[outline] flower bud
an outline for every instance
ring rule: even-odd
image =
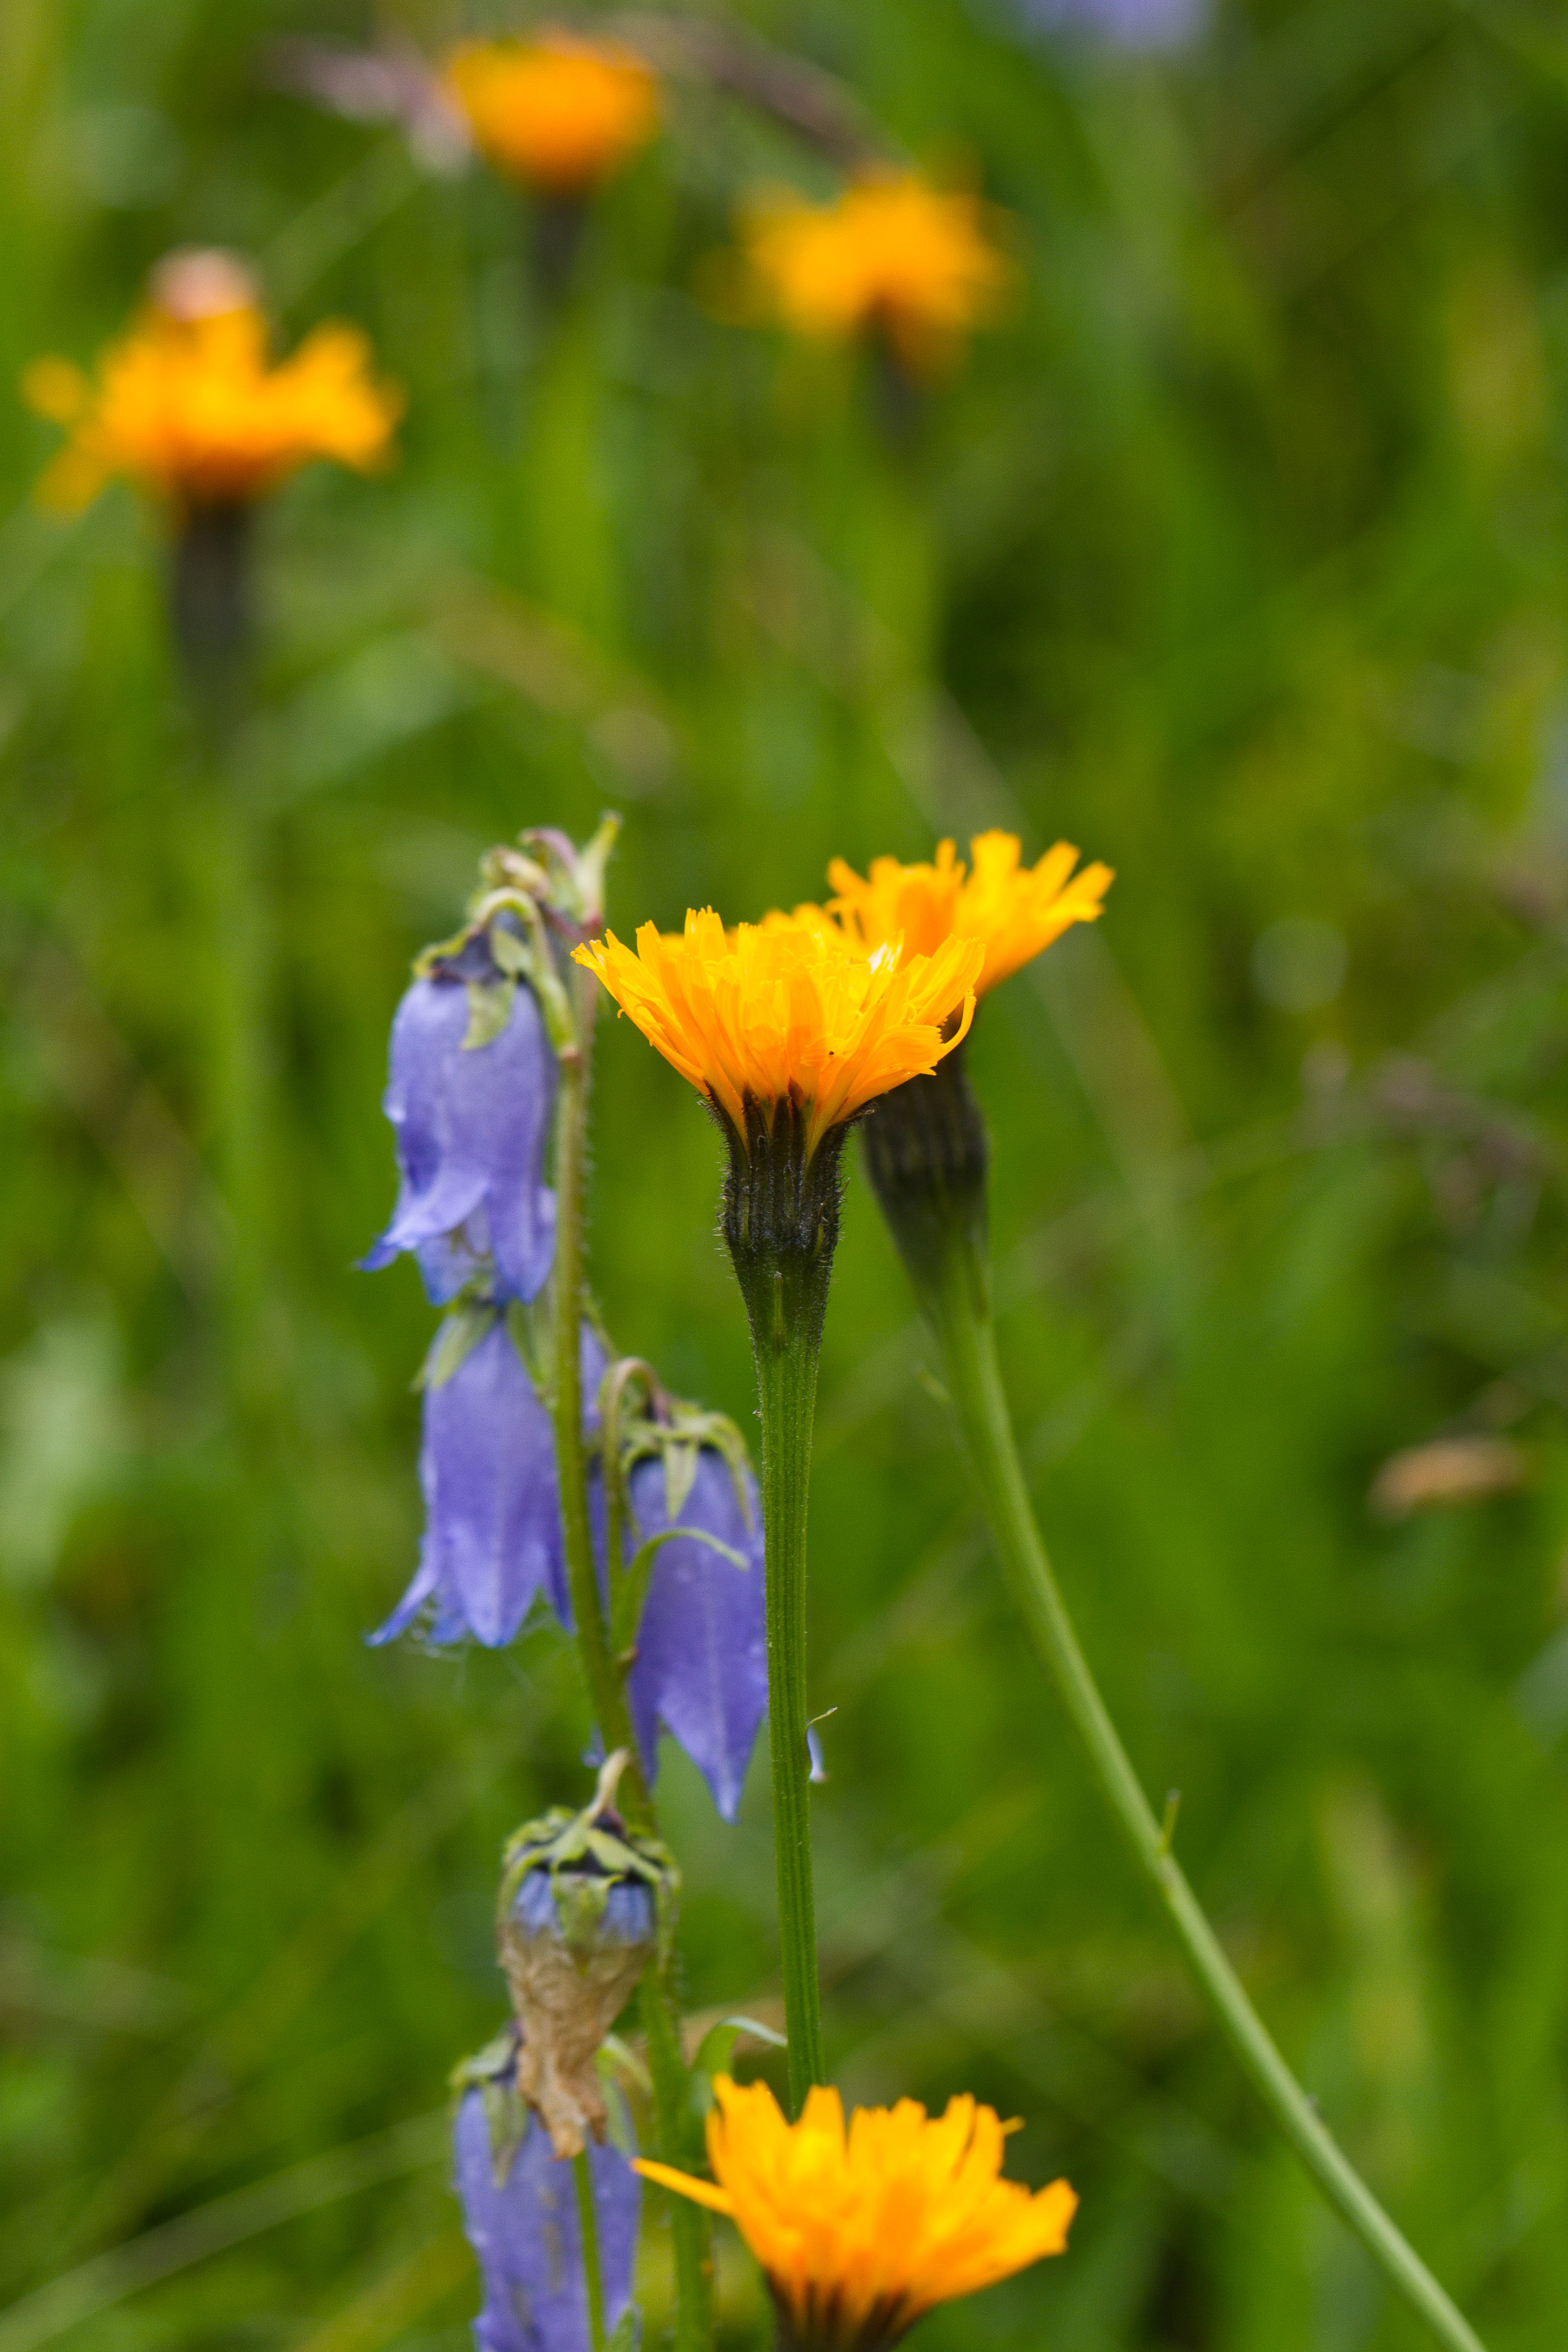
[[[632,1835],[610,1806],[611,1794],[628,1757],[621,1750],[606,1765],[592,1805],[578,1815],[559,1807],[518,1831],[507,1844],[497,1908],[497,1948],[523,2037],[517,2065],[517,2090],[543,2121],[558,2157],[580,2154],[589,2135],[602,2142],[608,2120],[596,2063],[599,2050],[649,1962],[667,1950],[679,1881],[674,1860],[658,1841]]]
[[[864,1163],[877,1200],[917,1292],[923,1294],[956,1244],[965,1244],[983,1260],[986,1249],[988,1141],[983,1116],[968,1084],[962,1045],[941,1063],[929,1078],[914,1079],[892,1090],[874,1105],[862,1130]]]

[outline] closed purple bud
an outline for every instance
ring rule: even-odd
[[[418,1571],[392,1615],[371,1638],[377,1643],[392,1639],[427,1611],[426,1640],[439,1646],[470,1636],[488,1647],[503,1646],[515,1637],[536,1598],[543,1591],[563,1622],[570,1621],[552,1419],[528,1376],[503,1314],[499,1314],[446,1378],[425,1386],[420,1472],[427,1515]],[[586,1429],[590,1426],[606,1357],[599,1339],[584,1326],[580,1350]]]
[[[634,1530],[629,1549],[673,1525],[695,1533],[672,1537],[655,1555],[627,1686],[629,1705],[644,1767],[653,1777],[661,1727],[675,1738],[706,1780],[721,1818],[734,1820],[758,1729],[767,1708],[766,1599],[762,1522],[756,1486],[748,1468],[741,1473],[751,1514],[745,1512],[729,1461],[717,1448],[703,1445],[689,1491],[672,1520],[666,1511],[665,1465],[655,1455],[635,1463],[628,1479]]]
[[[604,1766],[592,1803],[578,1815],[559,1808],[521,1828],[507,1844],[497,1908],[497,1950],[520,2031],[516,2090],[545,2125],[558,2156],[579,2154],[589,2137],[603,2140],[609,2118],[597,2063],[601,2047],[651,1959],[668,1948],[680,1877],[672,1857],[656,1839],[630,1832],[612,1808],[613,1788],[629,1756],[622,1749]]]
[[[448,966],[412,983],[397,1010],[392,1032],[390,1077],[382,1106],[393,1127],[402,1184],[391,1223],[361,1263],[376,1270],[405,1250],[415,1253],[432,1300],[445,1305],[476,1273],[491,1267],[493,1293],[499,1298],[533,1299],[548,1278],[553,1251],[555,1201],[543,1178],[543,1157],[556,1086],[556,1066],[537,999],[526,982],[511,986],[504,1023],[487,1043],[467,1047],[471,1012],[467,978],[502,987],[482,940],[463,951],[472,972]]]
[[[464,2207],[465,2231],[480,2265],[484,2305],[473,2326],[475,2352],[591,2352],[573,2164],[555,2158],[547,2132],[536,2125],[528,2130],[498,2182],[485,2089],[475,2083],[461,2096],[455,2126],[455,2185]],[[642,2186],[626,2158],[609,2144],[590,2146],[586,2153],[593,2192],[606,2325],[612,2333],[630,2306]]]

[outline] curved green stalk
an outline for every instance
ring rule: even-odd
[[[583,1229],[591,1045],[597,983],[573,970],[570,978],[576,1043],[560,1052],[555,1160],[557,1218],[553,1282],[554,1339],[554,1431],[564,1547],[577,1643],[593,1717],[608,1752],[622,1747],[630,1759],[620,1785],[619,1808],[633,1828],[652,1827],[652,1806],[643,1782],[623,1684],[612,1654],[592,1548],[587,1490],[587,1457],[583,1443],[580,1358],[583,1288]]]
[[[619,1784],[618,1804],[632,1827],[652,1832],[657,1828],[653,1806],[642,1773],[622,1675],[612,1652],[593,1555],[587,1492],[587,1456],[582,1439],[580,1349],[583,1294],[583,1229],[591,1045],[598,982],[574,970],[570,976],[576,1044],[560,1054],[555,1151],[557,1220],[554,1288],[554,1433],[563,1537],[578,1648],[591,1711],[608,1751],[623,1748],[629,1759]],[[687,2082],[669,1989],[655,1958],[644,1976],[643,1994],[661,2159],[679,2166],[688,2155],[681,2127],[687,2109]],[[677,2293],[674,2352],[706,2352],[713,2340],[707,2217],[684,2199],[671,2200]]]
[[[916,1285],[941,1346],[948,1392],[964,1436],[995,1542],[1014,1595],[1126,1846],[1176,1931],[1191,1970],[1221,2031],[1277,2126],[1327,2199],[1371,2253],[1393,2288],[1450,2352],[1484,2352],[1479,2337],[1345,2158],[1291,2073],[1253,2007],[1170,1849],[1169,1832],[1157,1822],[1114,1728],[1079,1644],[1035,1521],[1009,1413],[995,1345],[986,1265],[978,1243],[969,1235],[950,1234],[949,1245]]]

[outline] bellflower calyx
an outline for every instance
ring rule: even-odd
[[[597,1531],[614,1643],[626,1673],[627,1697],[644,1774],[655,1778],[659,1733],[668,1731],[703,1773],[722,1819],[734,1820],[768,1696],[764,1547],[759,1498],[741,1434],[727,1418],[669,1400],[640,1366],[630,1360],[610,1368],[601,1394],[602,1462],[594,1494]],[[628,1422],[620,1410],[630,1376],[644,1375],[648,1409]]]

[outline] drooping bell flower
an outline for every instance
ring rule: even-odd
[[[998,243],[983,204],[972,192],[939,189],[918,173],[882,172],[861,178],[824,206],[790,194],[763,198],[754,206],[744,227],[745,256],[759,306],[796,335],[830,343],[871,335],[915,378],[937,373],[959,352],[968,332],[995,317],[1013,276],[1012,265]]]
[[[1065,2179],[1035,2191],[1001,2177],[1006,2129],[994,2111],[967,2096],[954,2097],[940,2118],[909,2099],[888,2109],[855,2109],[847,2126],[838,2091],[814,2087],[797,2123],[788,2123],[765,2083],[741,2087],[720,2075],[706,2127],[712,2184],[660,2163],[638,2161],[644,2177],[733,2220],[764,2272],[777,2307],[783,2352],[885,2352],[935,2306],[991,2285],[1043,2258],[1063,2252],[1078,2198]]]
[[[383,1267],[403,1250],[414,1253],[432,1302],[444,1305],[487,1269],[491,1296],[500,1300],[532,1300],[549,1278],[556,1208],[544,1177],[544,1160],[558,1072],[537,996],[525,981],[510,981],[497,967],[488,935],[480,929],[451,958],[430,958],[400,1003],[392,1031],[390,1078],[382,1107],[393,1128],[402,1184],[390,1224],[362,1263],[370,1270]]]
[[[420,1475],[427,1512],[418,1570],[396,1609],[371,1640],[384,1643],[423,1619],[424,1640],[438,1647],[470,1636],[488,1647],[503,1646],[515,1638],[536,1599],[543,1594],[564,1623],[570,1620],[553,1423],[525,1364],[507,1311],[482,1305],[461,1309],[437,1338],[425,1381]],[[593,1402],[607,1359],[597,1335],[583,1328],[581,1355],[586,1431],[593,1426]]]
[[[1023,18],[1040,26],[1083,35],[1129,50],[1150,51],[1176,47],[1200,32],[1208,15],[1207,0],[1014,0]]]
[[[609,2118],[597,2068],[598,2053],[652,1958],[668,1956],[680,1882],[674,1858],[658,1840],[631,1833],[612,1808],[614,1787],[630,1757],[624,1748],[607,1759],[593,1801],[579,1814],[559,1807],[517,1832],[507,1846],[497,1906],[497,1948],[521,2034],[516,2074],[517,2092],[543,2122],[558,2156],[578,2156],[588,2139],[603,2140]]]
[[[704,1775],[722,1819],[735,1820],[751,1753],[768,1701],[764,1546],[759,1497],[737,1433],[725,1425],[729,1443],[683,1440],[679,1423],[654,1432],[650,1449],[631,1462],[624,1476],[628,1523],[622,1542],[628,1562],[643,1545],[654,1546],[627,1676],[627,1696],[644,1775],[653,1782],[661,1731],[673,1737]],[[601,1558],[604,1540],[603,1487],[597,1481],[593,1498]],[[717,1416],[692,1416],[700,1424],[717,1423]]]
[[[480,2268],[484,2302],[472,2328],[476,2352],[592,2352],[574,2165],[557,2157],[545,2129],[531,2119],[515,2090],[518,2038],[515,2026],[458,2072],[459,2098],[454,2126],[455,2185],[463,2205],[465,2228]],[[606,2328],[612,2336],[631,2306],[641,2201],[641,2185],[629,2159],[609,2143],[587,2147]]]

